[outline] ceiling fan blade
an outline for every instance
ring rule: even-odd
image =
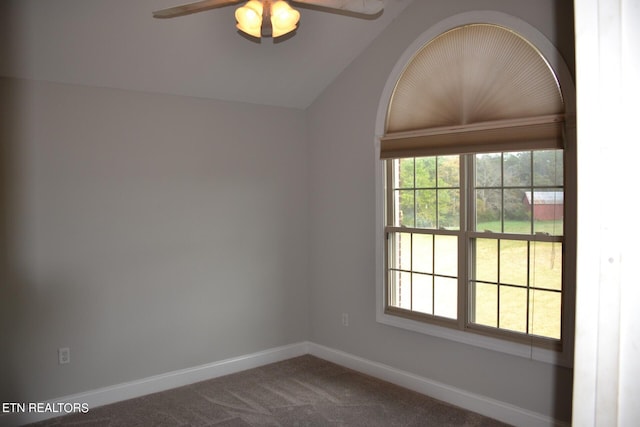
[[[171,18],[190,14],[226,6],[244,1],[245,0],[205,0],[178,6],[160,10],[153,12],[153,18]]]
[[[382,0],[292,0],[292,3],[296,3],[304,5],[315,6],[326,9],[333,9],[337,11],[349,12],[362,15],[377,15],[383,10],[384,5]]]

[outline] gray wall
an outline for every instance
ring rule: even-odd
[[[0,179],[0,323],[2,327],[0,401],[41,401],[305,340],[308,335],[307,236],[308,218],[306,130],[303,111],[134,92],[0,78],[1,110]],[[70,346],[72,364],[57,365],[57,348]]]
[[[557,45],[569,67],[573,68],[573,31],[571,2],[536,1],[443,0],[413,2],[362,55],[357,58],[308,110],[310,159],[310,215],[311,341],[411,372],[440,382],[564,420],[570,419],[572,375],[571,370],[435,338],[379,324],[375,319],[375,156],[374,147],[376,118],[382,90],[394,66],[406,49],[432,25],[455,14],[475,10],[496,10],[518,17],[535,27]],[[342,312],[350,313],[350,325],[346,329],[341,323]]]
[[[457,13],[473,10],[498,10],[524,19],[554,42],[573,68],[571,1],[481,0],[417,0],[360,56],[340,76],[306,112],[295,110],[68,85],[0,79],[1,124],[0,167],[0,319],[3,347],[0,357],[0,400],[36,401],[132,380],[307,339],[467,390],[561,419],[570,418],[572,371],[378,324],[375,320],[375,246],[374,129],[380,94],[395,63],[410,44],[435,23]],[[72,364],[57,366],[56,348],[71,346]],[[350,327],[342,327],[340,313],[350,312]]]

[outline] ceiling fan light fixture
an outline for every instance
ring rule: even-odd
[[[261,2],[257,0],[250,0],[243,6],[236,9],[235,15],[237,22],[236,28],[254,37],[261,38],[261,31],[263,11],[263,6]]]
[[[272,37],[278,37],[284,35],[296,29],[300,18],[300,12],[294,9],[286,2],[282,0],[274,2],[271,8]]]
[[[297,25],[300,19],[300,12],[292,8],[289,4],[289,0],[248,0],[243,6],[236,8],[235,15],[238,30],[258,39],[265,37],[278,37],[288,34],[297,29]],[[353,12],[355,17],[362,15],[375,17],[383,11],[384,0],[296,0],[293,2],[311,6],[317,6],[322,10],[336,13]],[[189,3],[152,12],[154,18],[172,18],[237,4],[246,0],[200,0]]]

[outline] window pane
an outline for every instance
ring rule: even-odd
[[[438,227],[448,229],[460,229],[460,203],[459,190],[438,190]]]
[[[520,189],[504,189],[504,232],[512,233],[531,234],[531,218],[529,208],[525,196],[525,192]]]
[[[434,279],[434,314],[440,316],[454,319],[457,318],[457,280],[448,278],[439,277],[435,276]]]
[[[501,221],[502,217],[502,190],[478,189],[480,190],[476,190],[476,230],[481,231],[485,231],[502,232],[502,225]]]
[[[493,239],[475,239],[475,280],[497,283],[498,281],[498,241]]]
[[[394,233],[390,236],[393,241],[393,253],[390,257],[392,261],[391,268],[405,270],[411,270],[411,260],[412,256],[411,252],[411,234],[407,233]]]
[[[398,203],[396,211],[397,212],[397,216],[395,225],[399,226],[414,227],[414,190],[397,190],[398,198],[397,197]]]
[[[409,310],[411,307],[411,273],[395,271],[396,270],[390,270],[390,276],[391,285],[389,291],[389,305]]]
[[[401,159],[395,160],[396,179],[395,188],[414,188],[414,158],[409,158],[407,159]]]
[[[528,242],[524,241],[506,240],[500,240],[500,266],[499,275],[500,283],[525,286],[527,285],[527,267],[528,259],[527,248]]]
[[[532,295],[530,303],[530,317],[531,333],[542,336],[559,339],[561,335],[560,325],[561,323],[561,294],[557,292],[531,290]]]
[[[456,155],[457,156],[437,156],[437,165],[438,187],[459,187],[460,183],[459,161],[460,157]]]
[[[504,286],[500,286],[499,293],[500,298],[499,303],[499,327],[505,329],[526,333],[527,315],[527,289]]]
[[[416,227],[421,228],[429,228],[433,229],[437,227],[436,214],[436,190],[416,190]]]
[[[472,297],[473,311],[472,322],[482,325],[494,327],[497,327],[498,313],[498,299],[497,286],[495,285],[479,283],[472,283]]]
[[[507,187],[516,187],[531,186],[531,151],[525,152],[516,152],[504,153],[503,162],[504,186]]]
[[[435,236],[434,235],[435,241],[434,273],[436,274],[457,277],[458,273],[458,253],[457,236],[446,236],[439,235]]]
[[[562,243],[558,242],[531,242],[530,265],[531,276],[530,281],[530,286],[538,288],[562,290]]]
[[[423,313],[429,314],[433,314],[433,276],[422,274],[413,274],[413,310]]]
[[[415,158],[415,172],[416,188],[436,188],[436,161],[435,157],[425,157],[423,158]]]
[[[415,234],[413,236],[413,271],[425,273],[433,273],[433,235]]]
[[[475,156],[476,160],[475,169],[475,187],[494,188],[500,187],[502,182],[501,167],[501,154],[478,154]]]
[[[533,185],[537,187],[544,186],[563,186],[563,150],[545,150],[543,151],[537,151],[533,152]]]

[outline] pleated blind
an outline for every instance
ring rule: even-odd
[[[385,134],[381,139],[381,158],[410,157],[424,155],[498,151],[506,147],[518,149],[562,148],[564,104],[560,87],[553,71],[541,53],[532,45],[516,33],[506,28],[491,24],[472,24],[452,29],[433,39],[417,52],[403,71],[396,85],[388,108]]]

